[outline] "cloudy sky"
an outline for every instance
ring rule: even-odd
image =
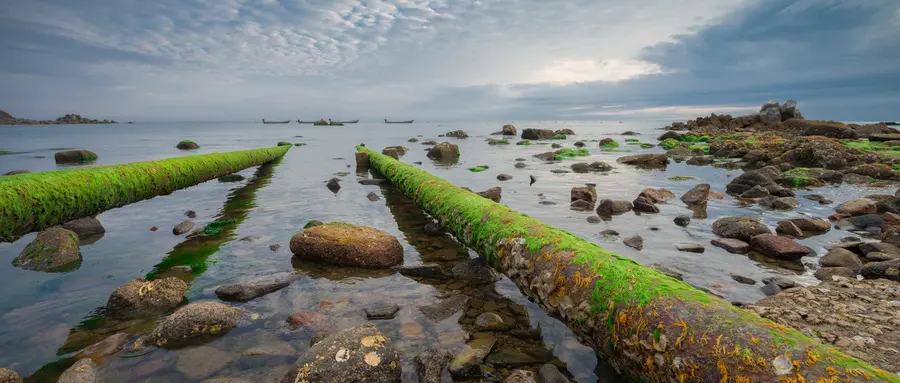
[[[714,112],[745,114],[769,98],[796,99],[807,118],[854,120],[900,119],[900,2],[893,0],[629,0],[151,0],[1,0],[0,5],[0,83],[0,108],[20,117],[47,119],[73,111],[89,117],[142,121],[198,120],[213,121],[302,118],[531,119],[608,119],[689,117]]]

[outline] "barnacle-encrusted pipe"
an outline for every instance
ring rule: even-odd
[[[484,256],[490,265],[506,275],[549,314],[563,320],[581,340],[631,381],[654,382],[810,382],[900,382],[900,377],[872,366],[795,331],[759,317],[631,260],[605,250],[594,244],[474,194],[428,173],[359,145],[356,150],[368,152],[371,167],[384,175],[418,205],[437,219],[460,240]]]
[[[72,220],[88,216],[191,186],[280,158],[289,150],[291,146],[279,146],[270,148],[200,155],[98,167],[31,173],[0,177],[0,242],[11,242],[30,232],[42,230]]]

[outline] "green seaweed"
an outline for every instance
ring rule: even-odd
[[[14,177],[0,177],[0,241],[11,242],[28,233],[41,230],[66,222],[157,196],[166,194],[251,167],[270,162],[283,156],[291,147],[284,146],[270,148],[190,156],[91,168],[82,168],[21,174]]]
[[[696,178],[697,177],[687,176],[670,176],[666,178],[671,181],[677,181],[675,182],[682,181],[695,180]]]

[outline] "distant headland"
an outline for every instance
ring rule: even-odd
[[[61,124],[113,124],[117,123],[116,121],[106,120],[99,120],[84,118],[77,114],[67,114],[54,120],[36,120],[17,118],[2,110],[0,110],[0,125],[38,125]]]

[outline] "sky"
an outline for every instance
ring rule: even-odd
[[[19,118],[49,119],[71,112],[87,117],[139,121],[250,121],[260,119],[312,119],[523,120],[686,119],[715,112],[739,115],[755,112],[767,99],[796,99],[806,118],[861,121],[900,120],[900,1],[892,0],[615,0],[153,0],[1,0],[0,5],[0,108]]]

